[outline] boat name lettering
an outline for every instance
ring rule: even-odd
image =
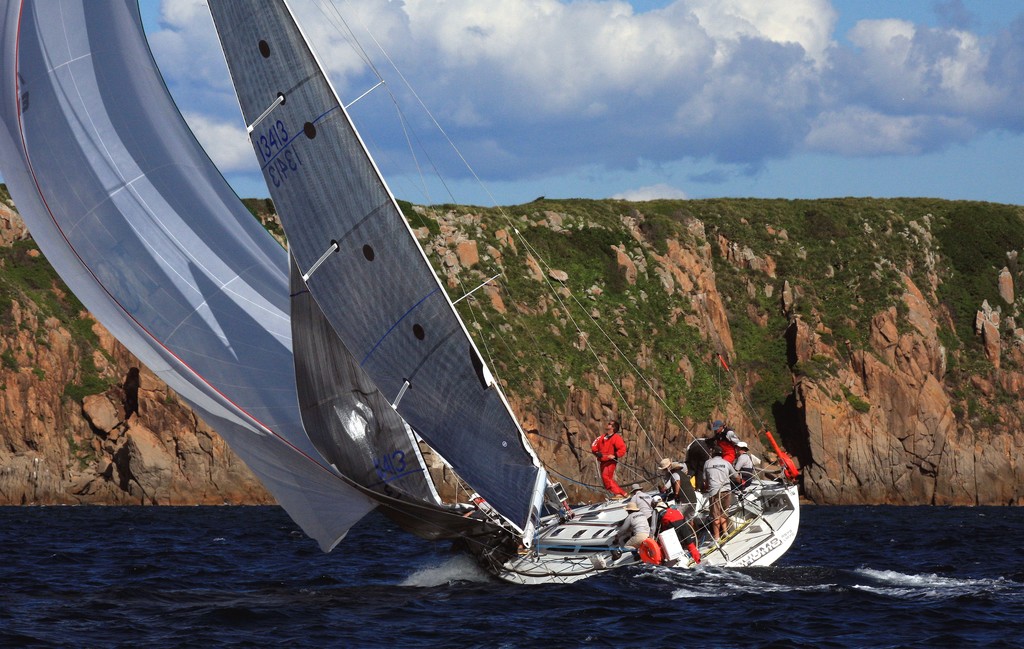
[[[782,540],[777,537],[773,537],[750,552],[747,556],[743,558],[741,565],[743,567],[749,566],[782,544]]]
[[[379,478],[383,481],[387,482],[403,475],[407,469],[404,452],[400,449],[388,455],[374,458],[374,466]]]

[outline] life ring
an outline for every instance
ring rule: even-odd
[[[660,565],[662,558],[662,552],[659,544],[654,538],[646,538],[639,546],[638,550],[640,558],[642,562],[654,565]]]

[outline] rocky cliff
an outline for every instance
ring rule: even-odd
[[[1024,350],[1017,257],[1024,221],[1021,208],[931,201],[670,201],[636,204],[614,201],[548,201],[501,209],[427,209],[405,205],[408,218],[454,298],[475,291],[459,307],[507,391],[539,455],[575,498],[593,498],[599,481],[588,447],[605,419],[620,418],[631,450],[618,475],[625,482],[646,480],[661,456],[678,457],[711,418],[726,418],[761,458],[769,455],[763,431],[771,429],[801,464],[804,497],[821,504],[1019,504],[1024,502],[1024,458],[1016,451],[1021,441]],[[3,265],[2,368],[4,408],[0,415],[0,503],[264,503],[271,499],[213,431],[200,421],[143,367],[138,413],[125,420],[124,376],[137,362],[85,313],[41,259],[14,211],[0,206]],[[453,478],[437,465],[434,473],[452,488]],[[972,258],[956,245],[974,247]]]
[[[137,411],[126,420],[124,380],[130,368],[141,364],[87,314],[67,291],[30,240],[19,216],[6,205],[0,205],[0,301],[2,404],[0,411],[0,504],[182,504],[269,503],[273,501],[243,463],[237,459],[220,437],[193,414],[159,379],[142,367]]]
[[[802,466],[803,496],[821,504],[1021,504],[1024,500],[1024,456],[1017,451],[1022,441],[1024,337],[1016,288],[1022,277],[1015,252],[1024,244],[1024,211],[1019,207],[923,200],[842,200],[830,201],[670,201],[641,204],[571,201],[527,205],[514,208],[429,213],[441,225],[434,233],[419,229],[420,241],[439,258],[454,295],[502,270],[502,288],[490,290],[490,304],[463,311],[468,321],[487,322],[486,312],[517,312],[491,336],[494,358],[539,453],[579,498],[600,481],[588,450],[604,419],[621,417],[632,453],[618,472],[624,481],[647,479],[661,456],[679,457],[691,438],[704,435],[709,418],[727,419],[760,457],[771,455],[763,430],[773,430]],[[554,284],[556,298],[538,297],[514,277],[517,258],[526,263],[528,282]],[[597,351],[581,368],[569,357],[573,350],[586,358],[589,346],[619,349],[630,362],[622,364]],[[546,367],[524,372],[525,355],[501,351],[506,344],[541,352]],[[553,267],[544,267],[507,232],[537,240]],[[585,302],[573,305],[568,287]]]

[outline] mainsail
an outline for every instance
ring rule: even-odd
[[[294,520],[326,550],[334,546],[375,503],[345,481],[307,437],[300,420],[292,362],[287,254],[240,203],[189,131],[168,94],[147,46],[135,0],[58,2],[8,2],[1,15],[3,42],[0,76],[0,165],[9,189],[41,250],[82,302],[127,348],[193,406],[258,476]]]
[[[538,514],[547,476],[443,289],[288,7],[276,0],[211,0],[210,7],[250,136],[296,260],[308,288],[337,334],[377,386],[414,430],[449,461],[455,470],[513,524],[527,533]]]

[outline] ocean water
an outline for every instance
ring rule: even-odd
[[[493,580],[465,556],[452,553],[448,544],[425,542],[398,531],[389,521],[374,513],[358,525],[333,553],[324,554],[276,507],[111,508],[107,507],[0,507],[0,647],[536,647],[1024,647],[1018,624],[1024,619],[1024,509],[920,507],[807,507],[803,508],[801,530],[791,551],[772,568],[678,571],[647,566],[599,576],[570,585],[518,586]]]

